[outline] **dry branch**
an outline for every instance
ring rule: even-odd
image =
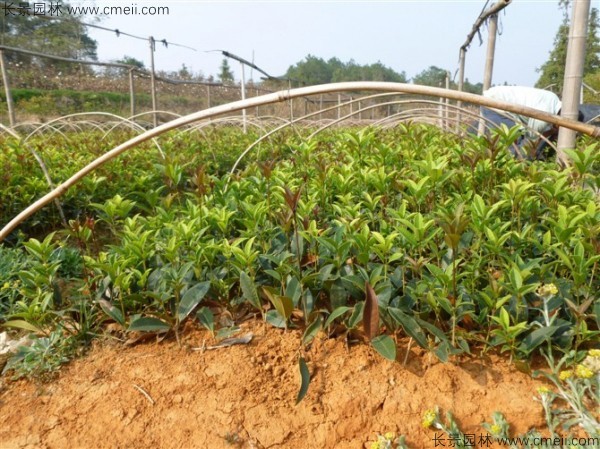
[[[473,25],[471,32],[469,33],[465,42],[460,48],[464,51],[469,47],[474,37],[479,31],[480,28],[483,24],[487,18],[497,13],[506,7],[510,4],[512,0],[500,0],[485,11],[479,16]]]

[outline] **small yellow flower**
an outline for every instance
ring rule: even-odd
[[[571,370],[564,370],[560,372],[559,376],[560,380],[566,380],[572,377],[573,375],[573,371]]]
[[[391,441],[395,439],[396,435],[394,432],[386,432],[384,436],[387,440]]]
[[[10,288],[10,284],[9,282],[5,282],[2,287],[2,290],[5,290]]]
[[[500,435],[502,431],[502,427],[501,426],[497,424],[493,424],[490,428],[490,432],[491,432],[493,436],[498,436]]]
[[[578,378],[588,379],[589,378],[593,377],[594,373],[591,369],[586,366],[580,364],[576,366],[575,373]]]
[[[370,445],[370,449],[381,449],[380,446],[379,442],[374,442]]]
[[[541,395],[550,393],[550,389],[549,388],[545,386],[542,386],[537,389],[537,392]]]
[[[430,409],[425,412],[423,416],[422,425],[423,428],[428,428],[432,426],[436,420],[437,418],[437,413],[433,410]]]
[[[555,285],[551,283],[552,284],[544,284],[538,288],[537,292],[540,296],[545,297],[547,297],[558,294],[558,290]]]
[[[599,358],[600,358],[600,349],[592,349],[588,351],[588,355],[592,357]]]

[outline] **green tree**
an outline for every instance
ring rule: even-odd
[[[286,73],[286,77],[298,84],[311,85],[323,84],[330,83],[333,78],[333,72],[336,68],[340,68],[341,64],[337,58],[333,58],[328,62],[321,58],[310,55],[308,55],[305,59],[292,66],[289,67]]]
[[[126,64],[142,69],[145,67],[143,62],[140,60],[130,56],[125,55],[124,57],[119,60],[115,61],[122,64]]]
[[[430,66],[428,69],[424,70],[415,76],[413,78],[413,83],[423,85],[438,87],[445,87],[445,82],[447,74],[447,70],[440,68],[436,66]]]
[[[7,4],[7,8],[2,18],[2,29],[0,37],[0,43],[4,45],[19,48],[75,59],[86,59],[97,60],[97,43],[87,35],[87,28],[83,23],[81,17],[66,15],[67,3],[60,3],[59,10],[56,14],[32,15],[23,14],[23,6],[29,4],[16,2],[12,4]],[[7,52],[7,59],[12,62],[30,63],[34,61],[36,65],[46,68],[51,67],[63,70],[72,70],[77,69],[76,65],[67,63],[59,63],[46,58],[37,58],[13,52]],[[37,2],[36,6],[44,3],[47,11],[50,2]]]
[[[562,92],[568,42],[569,26],[569,20],[567,12],[568,2],[560,2],[564,9],[564,17],[555,37],[554,46],[550,52],[548,60],[537,70],[540,74],[540,77],[536,83],[536,87],[549,89],[558,92]],[[597,8],[592,8],[589,20],[588,35],[586,43],[586,55],[584,65],[584,77],[592,75],[600,70],[600,37],[598,31],[600,27],[600,20]]]
[[[218,77],[221,82],[222,83],[227,84],[225,83],[230,83],[234,81],[234,76],[228,61],[226,57],[222,61]]]
[[[333,82],[354,81],[375,81],[406,82],[406,76],[404,72],[398,73],[379,62],[373,64],[361,65],[352,60],[345,63],[334,57],[326,61],[324,59],[310,55],[308,55],[305,59],[290,67],[286,73],[286,77],[296,84],[309,85],[324,84]]]

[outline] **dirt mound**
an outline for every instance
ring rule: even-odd
[[[379,433],[395,431],[406,435],[409,446],[416,448],[433,447],[435,432],[420,425],[424,411],[438,405],[443,412],[451,409],[465,434],[486,435],[481,425],[496,410],[503,412],[510,422],[513,435],[523,433],[532,427],[543,425],[542,407],[533,398],[540,383],[495,357],[462,359],[453,364],[442,364],[418,348],[412,349],[406,366],[385,360],[367,345],[348,346],[340,339],[317,339],[305,355],[312,377],[308,394],[300,404],[294,405],[300,382],[298,359],[301,335],[295,331],[282,331],[256,323],[247,323],[242,329],[255,335],[249,344],[204,351],[192,349],[212,344],[209,334],[200,330],[187,331],[181,348],[176,342],[146,343],[131,347],[100,343],[84,358],[73,362],[62,370],[58,380],[40,387],[28,382],[15,382],[5,387],[0,396],[0,448],[227,448],[364,448]],[[399,352],[403,359],[406,346],[401,343]]]

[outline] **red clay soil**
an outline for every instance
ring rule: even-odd
[[[348,348],[342,339],[318,338],[303,355],[308,363],[312,378],[307,397],[295,406],[300,383],[298,361],[301,334],[297,331],[284,331],[254,323],[246,323],[242,328],[255,334],[251,344],[201,351],[191,349],[214,343],[207,332],[187,329],[181,348],[175,341],[148,342],[128,347],[105,342],[98,344],[84,357],[63,368],[56,380],[40,386],[30,382],[6,382],[0,394],[0,447],[4,449],[139,448],[270,448],[318,449],[329,448],[365,448],[380,433],[392,431],[406,435],[411,448],[434,448],[435,430],[421,428],[423,412],[438,405],[443,413],[451,409],[465,434],[487,435],[480,423],[490,421],[493,411],[502,411],[511,424],[511,435],[521,434],[533,427],[543,428],[542,406],[533,399],[541,382],[517,370],[503,358],[465,358],[444,364],[419,349],[411,349],[407,364],[385,360],[366,344],[358,344]],[[406,346],[400,342],[399,359],[403,359]]]

